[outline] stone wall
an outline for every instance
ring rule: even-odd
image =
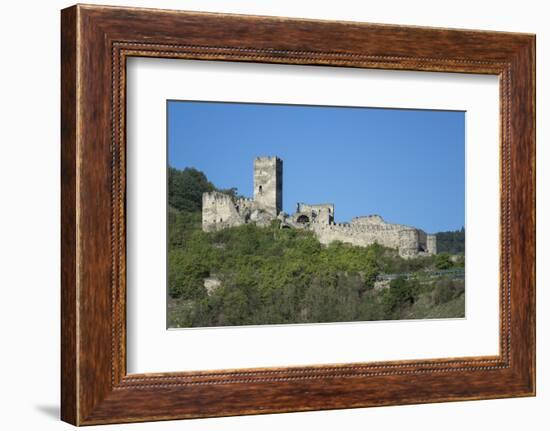
[[[400,224],[388,223],[379,215],[362,216],[353,218],[350,223],[334,223],[334,204],[329,203],[321,204],[298,203],[296,213],[289,215],[282,212],[282,160],[276,157],[257,157],[254,162],[254,199],[244,198],[235,199],[228,195],[219,192],[203,193],[203,204],[202,225],[205,232],[251,223],[266,227],[275,219],[281,220],[281,228],[292,228],[312,230],[321,243],[327,245],[334,241],[338,241],[364,247],[376,243],[389,248],[397,249],[402,257],[411,257],[436,253],[436,237],[416,228]]]
[[[387,223],[380,216],[371,216],[367,217],[354,219],[351,223],[338,223],[328,224],[317,222],[313,222],[308,227],[315,232],[316,236],[322,244],[327,245],[334,241],[339,241],[357,246],[365,247],[375,243],[379,244],[386,247],[397,249],[400,255],[405,258],[418,256],[425,254],[432,254],[427,248],[427,241],[428,235],[422,230],[404,225]]]
[[[400,256],[405,257],[409,257],[416,256],[420,250],[420,231],[415,229],[407,229],[405,230],[399,230],[399,246],[398,248]]]
[[[311,204],[301,203],[301,202],[297,204],[297,211],[295,212],[302,213],[315,213],[320,211],[325,210],[331,214],[334,215],[334,204],[330,203],[318,204]]]
[[[240,198],[235,201],[235,205],[238,212],[245,218],[245,222],[249,222],[250,215],[253,211],[257,209],[258,205],[253,199],[247,198]]]
[[[399,230],[388,227],[379,226],[372,228],[368,228],[345,223],[336,223],[328,225],[319,223],[312,223],[310,227],[315,233],[317,237],[322,244],[328,244],[333,241],[338,241],[364,247],[372,244],[376,242],[382,246],[399,249],[400,245]]]
[[[245,198],[234,199],[229,195],[218,192],[203,193],[202,224],[203,231],[214,231],[230,227],[239,226],[248,223],[253,223],[263,227],[268,226],[274,218],[271,213],[264,210],[258,203],[251,199]]]
[[[307,223],[316,222],[328,224],[332,223],[334,220],[334,204],[329,203],[321,204],[314,204],[298,203],[296,213],[292,216],[294,223],[300,223],[299,219],[307,220]]]
[[[386,222],[380,215],[374,214],[375,215],[360,216],[352,218],[350,224],[356,226],[360,226],[371,227],[375,230],[377,226],[381,226],[383,230],[384,229],[406,229],[410,227],[405,225],[400,224],[390,223]]]
[[[435,234],[427,234],[426,237],[426,252],[430,254],[437,254],[437,239]]]
[[[203,193],[202,200],[202,227],[204,231],[211,231],[241,225],[245,223],[244,218],[239,213],[231,196],[216,191],[212,192]]]
[[[267,226],[282,211],[282,160],[276,157],[259,157],[254,160],[254,199],[244,198],[234,199],[229,195],[218,192],[203,193],[202,204],[202,227],[204,231],[211,231],[240,225],[252,222],[262,226]]]

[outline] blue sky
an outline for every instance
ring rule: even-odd
[[[283,159],[283,210],[289,214],[295,211],[297,202],[316,203],[335,203],[335,220],[342,223],[358,215],[378,214],[390,222],[412,225],[430,232],[459,229],[464,226],[465,208],[465,113],[460,111],[413,110],[203,102],[168,101],[168,157],[170,165],[177,168],[194,167],[204,172],[215,186],[221,188],[237,187],[239,193],[252,198],[253,184],[253,159],[260,155],[276,155]]]

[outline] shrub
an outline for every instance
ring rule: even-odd
[[[453,267],[453,263],[449,254],[447,253],[441,253],[436,255],[435,264],[437,269],[444,270],[449,269]]]

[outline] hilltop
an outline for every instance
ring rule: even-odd
[[[395,250],[375,244],[365,247],[359,247],[337,242],[322,246],[311,231],[280,229],[277,219],[265,227],[248,224],[211,232],[203,232],[201,228],[202,193],[216,191],[227,194],[235,199],[239,197],[235,189],[219,190],[209,181],[204,173],[192,168],[181,170],[169,168],[168,217],[168,318],[170,327],[187,327],[300,323],[426,318],[435,317],[464,317],[464,303],[463,254],[440,253],[436,255],[402,259]]]

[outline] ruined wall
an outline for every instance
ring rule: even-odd
[[[398,246],[400,256],[405,257],[412,257],[417,255],[420,250],[419,243],[419,231],[415,229],[408,229],[406,230],[400,230],[399,233],[399,248]]]
[[[327,224],[316,222],[311,223],[309,228],[314,231],[317,237],[321,243],[327,245],[334,241],[339,241],[353,245],[365,247],[375,243],[375,242],[386,247],[397,249],[400,255],[405,258],[434,253],[435,245],[435,235],[427,235],[424,231],[404,225],[386,223],[380,216],[356,217],[350,224],[343,223],[341,224],[337,223]],[[428,251],[428,237],[432,248]]]
[[[436,235],[434,234],[427,234],[426,239],[426,249],[427,253],[432,254],[437,254],[437,242]]]
[[[353,224],[339,223],[328,225],[317,223],[313,223],[310,228],[315,232],[317,237],[322,244],[328,244],[333,241],[339,241],[362,247],[370,245],[376,242],[382,246],[398,249],[400,244],[399,230],[386,226],[378,226],[367,228],[360,226],[354,226]]]
[[[234,199],[229,195],[218,192],[203,193],[202,227],[205,232],[252,223],[261,226],[269,226],[275,218],[281,220],[281,228],[292,228],[312,230],[322,244],[328,245],[335,240],[363,247],[376,243],[389,248],[397,249],[401,257],[412,257],[422,255],[435,254],[437,250],[435,235],[430,235],[419,229],[409,226],[385,222],[381,216],[377,215],[362,216],[353,218],[350,223],[334,223],[334,204],[314,204],[298,203],[296,213],[288,216],[282,212],[282,160],[276,157],[257,157],[254,162],[254,199],[244,198]]]
[[[204,231],[211,231],[241,225],[245,223],[244,219],[239,213],[231,196],[216,191],[214,192],[203,193],[202,200],[202,227]]]
[[[330,208],[320,208],[318,211],[316,221],[319,223],[328,225],[333,223],[334,221],[334,210]]]
[[[297,212],[308,213],[317,213],[320,211],[324,210],[328,212],[333,215],[334,215],[334,204],[330,203],[318,204],[314,204],[298,203],[297,206]]]
[[[240,198],[235,200],[229,195],[218,192],[203,193],[202,225],[203,231],[211,231],[238,226],[248,223],[254,223],[259,226],[264,227],[268,226],[275,217],[254,200],[246,198]]]
[[[328,204],[315,204],[297,203],[297,210],[293,218],[295,222],[298,222],[298,218],[301,216],[306,216],[311,223],[315,221],[320,223],[329,224],[334,221],[334,204],[326,203]]]
[[[244,222],[248,222],[253,211],[257,209],[257,203],[253,199],[247,198],[240,198],[235,201],[235,206],[238,213],[244,218]]]
[[[219,192],[203,193],[202,226],[204,231],[209,231],[232,227],[252,222],[265,227],[282,211],[282,160],[276,157],[259,157],[254,160],[254,199],[244,198],[234,199],[230,196]]]
[[[375,215],[360,216],[352,218],[350,224],[357,226],[362,226],[366,228],[372,228],[374,229],[378,226],[383,226],[383,229],[406,229],[410,227],[408,226],[399,224],[391,223],[386,222],[381,216],[375,214]]]
[[[254,200],[258,205],[262,209],[275,218],[282,210],[282,181],[283,167],[282,160],[277,157],[270,156],[268,157],[259,157],[254,160]]]

